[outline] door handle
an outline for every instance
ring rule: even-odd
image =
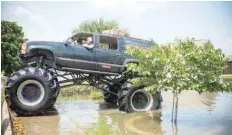
[[[116,54],[116,56],[121,56],[121,54]]]

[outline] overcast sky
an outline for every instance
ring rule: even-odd
[[[62,41],[71,35],[73,29],[77,27],[82,21],[94,19],[101,17],[105,19],[112,19],[116,20],[120,23],[120,27],[124,29],[128,29],[131,35],[147,39],[152,38],[159,44],[169,42],[173,40],[177,37],[194,37],[197,39],[210,39],[216,48],[221,48],[225,54],[232,54],[232,2],[135,2],[128,0],[118,0],[116,1],[112,0],[108,1],[96,0],[97,1],[79,2],[11,2],[2,2],[1,6],[2,6],[1,10],[2,20],[16,21],[18,25],[22,26],[26,37],[30,40],[41,40]]]

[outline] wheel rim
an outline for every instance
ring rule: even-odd
[[[20,102],[25,105],[30,106],[34,106],[38,104],[43,100],[44,94],[44,90],[43,85],[39,82],[35,80],[29,80],[22,82],[18,88],[17,92],[17,96]]]
[[[133,110],[138,111],[144,111],[148,109],[152,102],[151,100],[152,100],[151,96],[148,94],[150,93],[148,93],[142,89],[140,90],[138,90],[133,93],[130,99],[131,106]]]

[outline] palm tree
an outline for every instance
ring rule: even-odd
[[[115,20],[105,20],[102,18],[98,18],[100,19],[97,19],[89,21],[83,21],[79,26],[77,29],[73,30],[73,34],[74,33],[78,31],[93,32],[97,32],[101,33],[106,30],[120,29],[119,28],[119,23]],[[124,35],[129,36],[129,34],[126,30],[125,32],[126,34]]]
[[[100,33],[105,30],[114,29],[118,29],[119,25],[117,21],[113,20],[105,20],[101,18],[97,19],[89,21],[84,21],[80,24],[78,28],[74,30],[74,32],[79,31],[94,32],[100,32]]]

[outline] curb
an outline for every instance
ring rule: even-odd
[[[7,104],[5,100],[4,101],[2,107],[2,112],[1,110],[2,115],[1,126],[1,134],[4,135],[11,135],[13,134],[11,126],[11,122],[12,124],[10,117]]]

